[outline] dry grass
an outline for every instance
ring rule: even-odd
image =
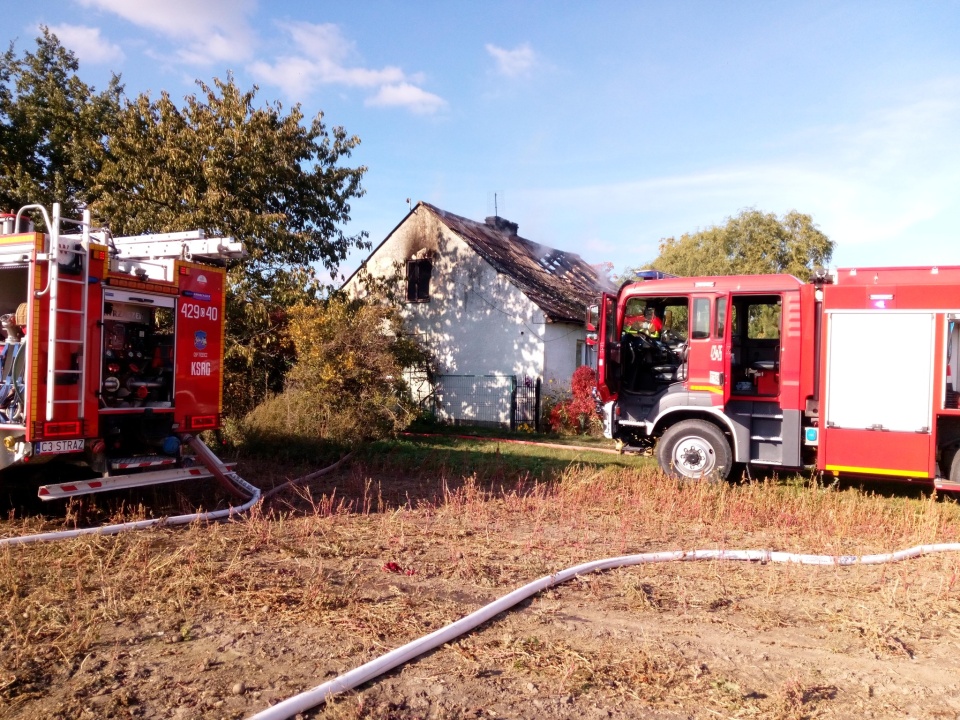
[[[361,463],[233,522],[0,550],[0,715],[7,717],[177,717],[244,717],[261,707],[450,622],[524,582],[579,562],[621,554],[679,548],[762,548],[824,554],[862,554],[959,539],[960,511],[955,503],[925,496],[917,499],[770,481],[741,484],[676,483],[650,468],[577,464],[552,477],[480,466],[467,475],[436,466],[421,474],[379,460]],[[822,677],[816,669],[824,660],[781,660],[779,670],[767,672],[764,658],[793,636],[807,657],[812,636],[827,657],[854,658],[866,674],[872,662],[898,663],[932,656],[934,646],[960,639],[960,556],[943,554],[896,565],[844,569],[714,562],[643,566],[587,577],[544,593],[516,614],[506,616],[361,693],[334,702],[320,712],[325,717],[461,717],[476,710],[508,717],[582,717],[591,708],[620,707],[626,715],[797,718],[907,707],[851,689],[861,680]],[[266,469],[244,470],[244,476],[262,482]],[[22,522],[0,526],[5,535],[20,531]],[[272,483],[297,474],[273,469]],[[438,693],[415,690],[422,681]],[[246,685],[235,693],[238,673]]]

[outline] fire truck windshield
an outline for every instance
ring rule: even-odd
[[[633,334],[646,331],[651,324],[659,325],[658,337],[669,344],[681,344],[686,342],[688,337],[688,298],[679,297],[633,297],[627,300],[623,318],[623,333]]]

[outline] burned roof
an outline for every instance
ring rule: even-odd
[[[549,322],[567,321],[582,322],[585,316],[586,306],[596,298],[601,291],[609,290],[609,283],[578,255],[554,249],[519,237],[517,224],[499,217],[489,217],[481,223],[442,210],[428,203],[419,203],[432,212],[498,272],[506,276],[533,302],[545,313]]]

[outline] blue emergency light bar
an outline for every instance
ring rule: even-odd
[[[657,270],[653,269],[651,270],[643,270],[635,272],[635,279],[645,281],[672,278],[676,278],[677,276]]]

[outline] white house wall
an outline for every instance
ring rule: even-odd
[[[585,338],[585,328],[581,325],[576,325],[569,323],[552,323],[547,325],[544,340],[545,349],[543,378],[546,382],[563,386],[569,388],[571,377],[578,366],[583,363],[583,350]]]

